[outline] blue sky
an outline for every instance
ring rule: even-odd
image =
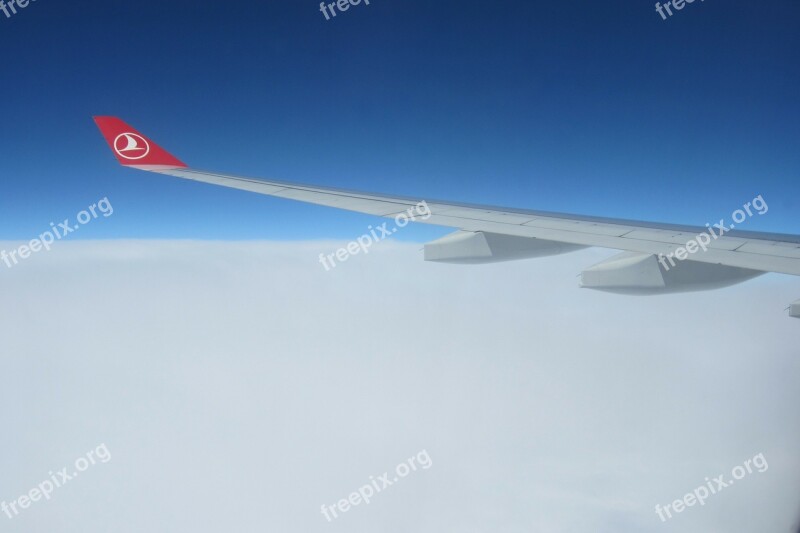
[[[769,215],[749,220],[745,229],[800,234],[797,212],[800,193],[800,32],[796,31],[800,4],[792,1],[696,1],[664,22],[649,2],[484,2],[372,0],[326,22],[317,2],[307,0],[215,2],[181,0],[128,2],[39,0],[9,19],[0,13],[0,49],[4,50],[0,137],[0,239],[29,239],[105,196],[114,204],[115,216],[86,226],[79,238],[295,239],[354,238],[375,218],[119,168],[91,120],[92,115],[118,115],[193,167],[256,176],[437,199],[687,224],[715,222],[761,193],[770,205]],[[416,226],[400,233],[397,238],[424,241],[448,230]]]

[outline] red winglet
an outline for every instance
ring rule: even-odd
[[[155,170],[173,168],[187,168],[185,164],[117,117],[100,116],[93,118],[101,132],[120,164],[124,166],[148,170]]]

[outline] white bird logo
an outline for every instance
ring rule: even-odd
[[[117,154],[122,157],[129,160],[135,160],[144,158],[150,151],[149,143],[140,135],[133,133],[122,133],[116,137],[114,144],[114,148]]]

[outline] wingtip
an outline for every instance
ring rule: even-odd
[[[186,164],[162,148],[150,139],[117,117],[111,116],[93,116],[94,121],[120,164],[129,167],[145,169],[160,168],[187,168]]]

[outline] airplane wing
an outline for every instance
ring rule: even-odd
[[[613,292],[641,294],[703,290],[737,283],[766,272],[800,275],[800,236],[737,231],[732,222],[723,220],[709,227],[694,227],[457,203],[369,193],[265,179],[258,179],[192,169],[120,119],[113,117],[95,117],[95,121],[120,164],[127,167],[273,196],[390,218],[425,206],[424,216],[415,217],[414,221],[456,228],[458,232],[425,245],[425,260],[460,263],[484,263],[557,254],[591,246],[620,250],[625,252],[582,272],[582,286]]]

